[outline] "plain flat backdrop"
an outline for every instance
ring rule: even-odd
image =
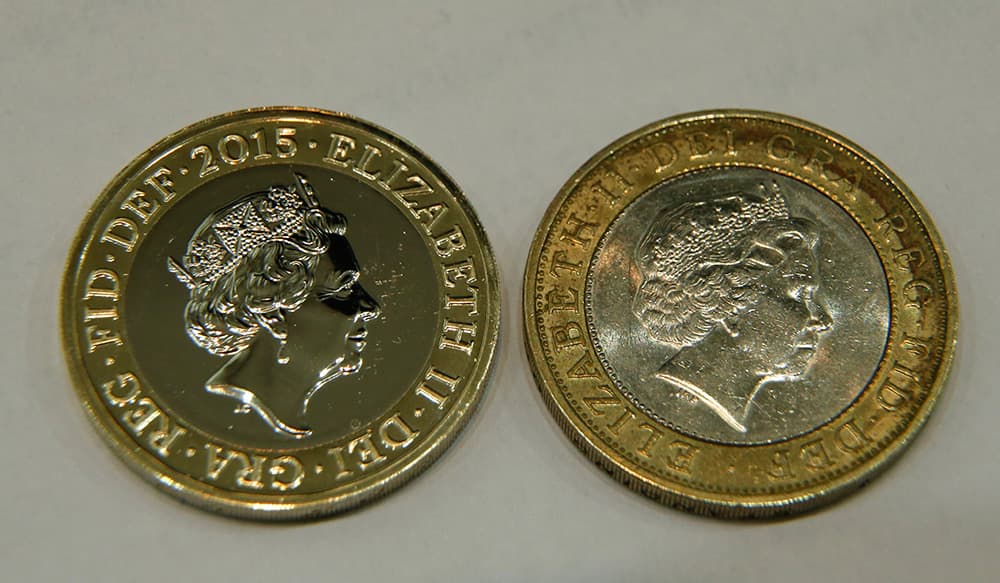
[[[994,373],[1000,345],[997,290],[1000,119],[997,113],[1000,7],[994,3],[936,2],[734,3],[600,2],[149,2],[35,2],[0,0],[0,245],[3,384],[0,394],[0,577],[5,580],[422,581],[685,581],[908,580],[995,581],[1000,567],[1000,399]],[[464,189],[487,229],[501,269],[504,308],[497,368],[483,404],[457,443],[423,475],[385,500],[340,517],[303,524],[260,524],[223,518],[183,505],[149,486],[110,453],[82,413],[65,370],[57,329],[58,290],[70,241],[89,205],[118,169],[161,137],[212,114],[258,105],[303,105],[345,111],[381,124],[411,141],[442,165]],[[954,260],[962,311],[958,356],[945,392],[922,435],[895,467],[860,492],[821,512],[781,522],[741,523],[701,518],[660,506],[620,486],[575,449],[544,410],[523,354],[519,296],[524,262],[534,230],[560,185],[590,156],[627,131],[669,115],[713,107],[750,107],[798,115],[844,134],[878,156],[902,177],[930,211]]]

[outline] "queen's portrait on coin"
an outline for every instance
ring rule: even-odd
[[[660,211],[635,250],[633,275],[637,285],[631,308],[643,328],[654,340],[673,347],[672,354],[654,376],[706,406],[731,428],[745,434],[755,397],[767,384],[793,382],[805,376],[811,368],[822,336],[834,324],[821,299],[818,251],[818,229],[807,219],[792,217],[776,183],[762,184],[754,191],[694,198]]]
[[[329,382],[360,370],[367,334],[365,323],[379,316],[379,305],[358,282],[361,270],[347,237],[347,221],[343,215],[321,208],[306,178],[296,173],[293,185],[281,185],[248,195],[211,214],[193,233],[182,261],[168,258],[168,268],[190,290],[184,316],[188,338],[208,353],[227,359],[203,384],[208,392],[237,400],[237,413],[255,413],[275,433],[297,439],[312,434],[305,418],[312,397]]]

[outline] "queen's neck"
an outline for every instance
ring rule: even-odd
[[[268,335],[259,335],[248,348],[232,357],[214,374],[205,382],[205,387],[209,392],[233,398],[240,403],[237,410],[244,411],[248,409],[254,412],[276,432],[298,438],[307,437],[311,432],[304,424],[303,398],[311,389],[315,381],[305,366],[299,366],[293,357],[281,365],[278,358],[279,342]]]
[[[663,365],[657,373],[657,377],[673,386],[694,396],[715,413],[732,428],[742,433],[746,432],[746,421],[752,400],[766,380],[763,374],[750,368],[745,352],[734,337],[722,330],[717,330],[697,344],[683,349]]]

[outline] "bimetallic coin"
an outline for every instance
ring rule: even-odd
[[[156,144],[121,171],[90,210],[70,254],[62,295],[63,338],[70,371],[87,413],[115,452],[144,477],[192,504],[236,516],[269,519],[312,517],[347,509],[387,493],[421,471],[451,443],[479,403],[490,370],[498,334],[499,298],[496,264],[482,228],[457,185],[420,151],[390,132],[344,114],[297,108],[260,108],[221,115],[190,126]]]
[[[523,301],[526,347],[538,385],[556,420],[586,454],[632,488],[663,502],[699,513],[728,517],[771,517],[817,507],[861,486],[903,450],[928,418],[954,356],[958,301],[949,260],[931,220],[908,188],[877,159],[844,138],[802,120],[763,112],[722,110],[673,117],[633,132],[598,153],[571,178],[551,205],[534,240],[525,273]]]

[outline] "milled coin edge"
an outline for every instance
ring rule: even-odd
[[[525,348],[536,386],[558,426],[589,459],[629,488],[666,505],[701,515],[732,519],[774,519],[816,510],[840,500],[876,478],[892,465],[916,438],[932,412],[950,372],[956,352],[959,310],[955,272],[939,232],[929,214],[906,184],[879,159],[851,140],[822,126],[797,117],[766,111],[734,108],[705,110],[676,115],[650,123],[624,135],[596,152],[565,182],[546,210],[533,238],[522,279],[522,330]],[[920,219],[941,265],[947,314],[941,364],[924,400],[906,428],[874,456],[819,488],[805,489],[802,494],[761,499],[757,497],[718,496],[673,484],[667,486],[617,462],[574,425],[574,416],[545,379],[542,364],[538,359],[542,349],[531,327],[536,317],[533,297],[537,267],[546,235],[553,225],[557,214],[573,191],[596,166],[625,146],[644,136],[688,123],[717,119],[733,118],[767,121],[818,134],[846,149],[887,179]]]
[[[203,119],[169,134],[128,162],[107,184],[85,214],[70,246],[59,296],[59,328],[68,373],[86,416],[108,447],[139,476],[185,503],[231,517],[274,521],[318,518],[350,510],[388,495],[422,473],[453,444],[481,402],[494,371],[500,332],[501,301],[499,272],[494,252],[480,220],[463,192],[449,174],[420,149],[394,132],[351,114],[317,108],[293,106],[263,106],[232,111]],[[436,438],[422,444],[420,450],[381,470],[393,472],[382,479],[370,482],[359,490],[331,497],[322,492],[298,496],[274,496],[264,501],[258,497],[216,488],[175,471],[150,455],[125,434],[106,410],[98,410],[93,403],[95,387],[89,382],[76,337],[72,317],[73,287],[80,274],[80,261],[99,212],[121,187],[145,167],[149,159],[179,140],[218,125],[237,122],[260,116],[316,116],[354,124],[404,149],[428,169],[446,188],[468,218],[480,246],[486,272],[484,276],[490,309],[486,316],[488,324],[484,339],[487,344],[462,395],[462,399],[435,428]]]

